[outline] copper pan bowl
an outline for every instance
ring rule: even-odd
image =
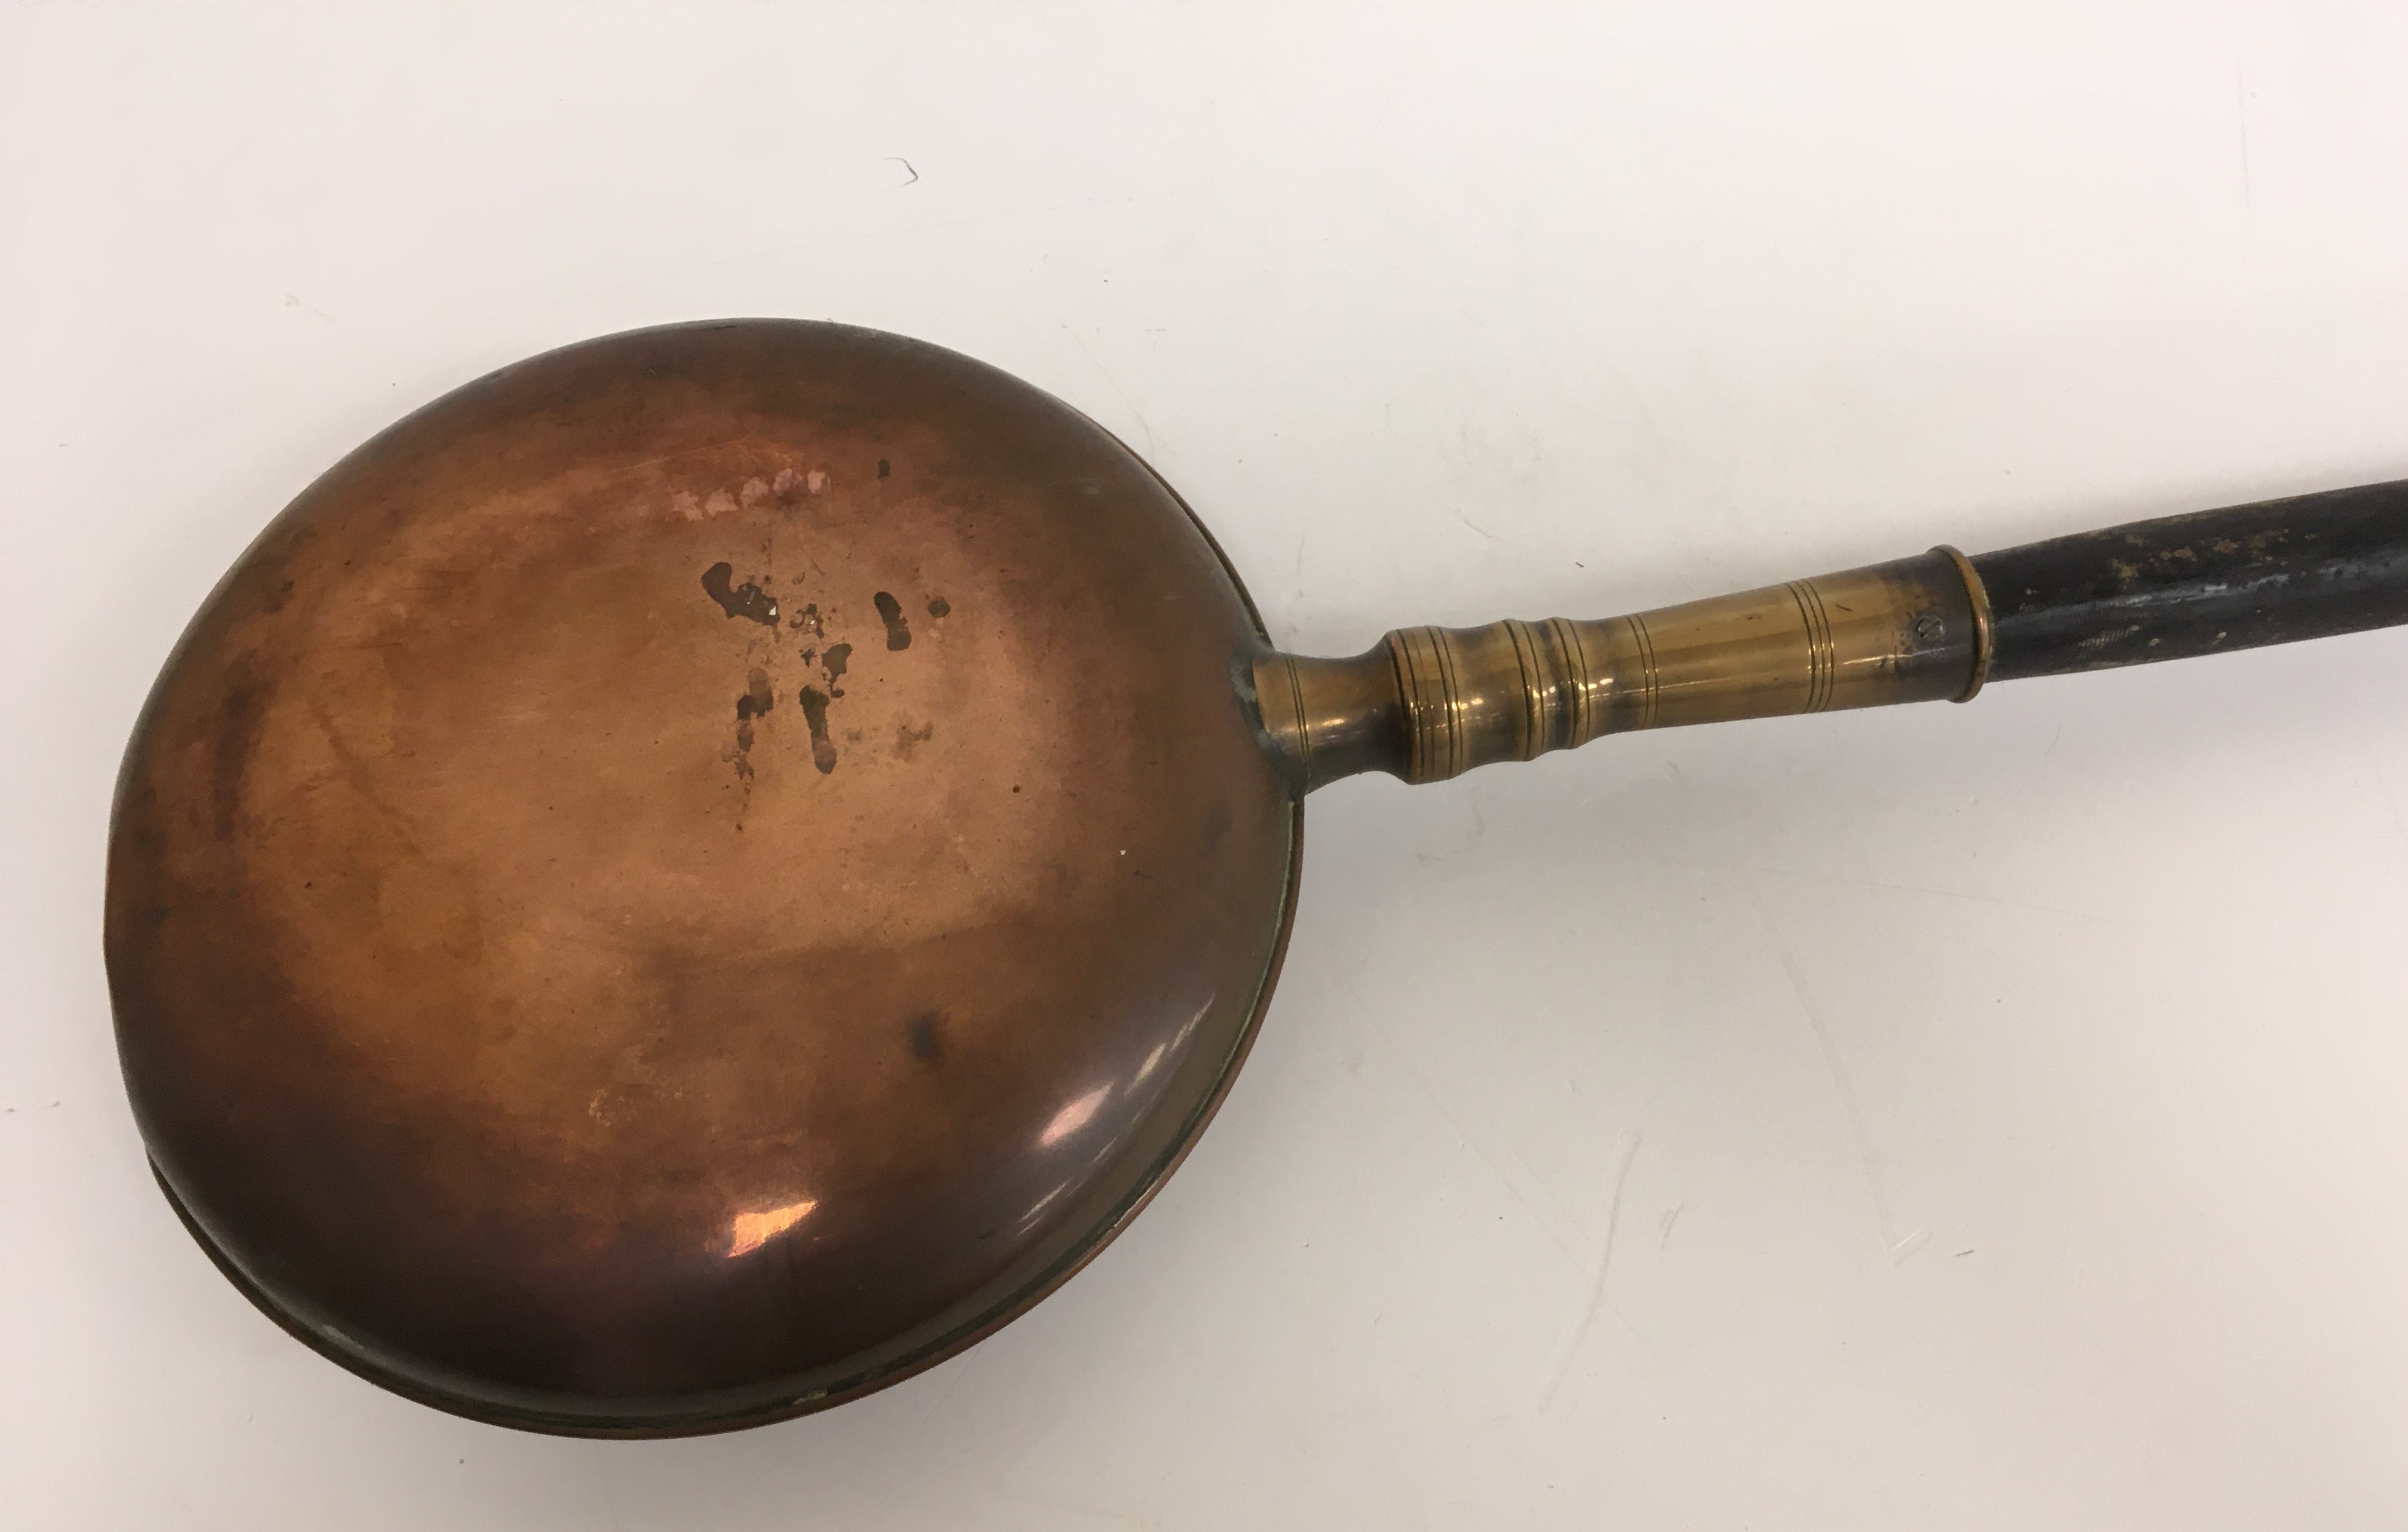
[[[1079,1268],[1156,1189],[1211,1113],[1254,1032],[1286,938],[1297,866],[1300,807],[1258,747],[1229,678],[1262,629],[1234,574],[1174,494],[1107,432],[1039,391],[938,348],[835,324],[754,322],[659,328],[571,347],[503,370],[423,408],[341,462],[276,521],[214,592],[159,680],[124,764],[113,831],[106,942],[124,1069],[161,1184],[229,1276],[293,1334],[373,1381],[446,1409],[517,1426],[597,1435],[726,1429],[837,1402],[926,1367],[1009,1320]]]

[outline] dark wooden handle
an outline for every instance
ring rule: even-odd
[[[2021,546],[1971,558],[1991,607],[1992,646],[1988,680],[2099,669],[2322,637],[2408,623],[2408,480],[2149,521]]]

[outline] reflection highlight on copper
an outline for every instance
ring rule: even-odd
[[[1157,1042],[1145,1058],[1130,1081],[1132,1087],[1140,1084],[1152,1075],[1167,1056],[1183,1046],[1189,1037],[1211,1010],[1216,996],[1208,996],[1195,1010],[1186,1022],[1170,1037]]]
[[[1093,1089],[1068,1102],[1058,1110],[1039,1134],[1039,1147],[1052,1147],[1079,1131],[1092,1120],[1111,1093],[1112,1086],[1108,1083]]]
[[[729,1224],[727,1247],[724,1253],[730,1258],[740,1256],[759,1248],[770,1239],[792,1228],[811,1213],[818,1204],[816,1198],[806,1197],[777,1206],[736,1214]]]

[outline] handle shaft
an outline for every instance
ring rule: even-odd
[[[1969,700],[1986,680],[2100,668],[2408,623],[2408,480],[2148,522],[1967,558],[1952,550],[1599,622],[1510,620],[1475,629],[1398,629],[1363,655],[1329,660],[1264,651],[1240,663],[1239,679],[1269,753],[1300,792],[1363,771],[1383,770],[1414,782],[1440,780],[1491,761],[1522,760],[1626,730],[1940,699]]]
[[[2081,534],[1976,556],[1971,561],[1992,603],[1995,649],[1988,679],[2002,680],[2098,669],[2329,636],[2408,622],[2408,480],[2200,512]]]

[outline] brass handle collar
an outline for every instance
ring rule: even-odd
[[[1959,703],[1970,702],[1980,692],[1989,674],[1995,646],[1991,607],[1986,587],[1969,558],[1952,545],[1939,545],[1932,551],[1950,560],[1963,581],[1971,607],[1973,633],[1973,661],[1970,679],[1962,691],[1951,700]]]

